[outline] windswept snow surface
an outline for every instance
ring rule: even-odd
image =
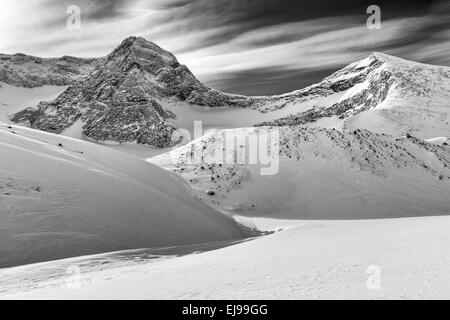
[[[216,211],[195,198],[191,190],[182,179],[140,159],[87,142],[25,128],[0,123],[0,268],[82,255],[128,249],[135,249],[240,239],[246,236],[242,228],[232,219]]]
[[[0,279],[4,284],[0,290],[0,299],[435,299],[450,299],[450,258],[445,253],[450,251],[450,217],[424,217],[396,219],[328,221],[255,220],[264,227],[288,227],[281,232],[224,248],[198,254],[191,254],[179,257],[161,257],[144,261],[129,262],[126,266],[120,259],[110,261],[110,268],[100,268],[96,262],[106,257],[90,257],[90,262],[76,261],[57,261],[49,263],[8,269],[0,272]],[[79,266],[79,278],[74,278],[74,272],[65,273]]]

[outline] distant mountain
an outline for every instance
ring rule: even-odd
[[[367,129],[380,133],[387,133],[397,136],[409,133],[422,138],[427,138],[444,135],[450,135],[450,68],[417,63],[380,53],[373,53],[367,58],[351,64],[328,77],[318,84],[287,95],[289,103],[297,105],[301,112],[291,114],[285,117],[263,123],[259,125],[302,125],[326,119],[335,119],[327,122],[345,129]]]
[[[268,125],[306,125],[344,129],[369,129],[376,132],[399,136],[409,133],[421,138],[433,138],[439,136],[450,136],[450,68],[416,63],[380,53],[375,53],[336,72],[319,83],[300,90],[277,96],[248,97],[223,93],[207,86],[197,80],[187,67],[179,63],[174,55],[164,50],[155,44],[139,37],[129,37],[104,59],[96,60],[94,69],[86,76],[79,75],[80,81],[74,83],[53,101],[40,103],[37,107],[28,108],[14,115],[10,120],[53,133],[61,133],[75,125],[83,136],[98,141],[136,142],[161,147],[174,146],[173,133],[178,127],[186,124],[179,120],[190,113],[196,120],[203,120],[203,116],[217,107],[232,108],[234,120],[226,121],[226,127],[240,127]],[[194,107],[201,107],[202,111],[193,115]],[[217,118],[210,123],[217,125]],[[206,119],[203,126],[209,126]]]
[[[0,54],[0,82],[19,87],[24,87],[29,88],[40,87],[45,85],[62,86],[74,84],[90,73],[101,60],[101,58],[86,59],[67,56],[59,58],[40,58],[19,53],[12,55]]]

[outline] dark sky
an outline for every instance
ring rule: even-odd
[[[97,56],[106,55],[126,37],[132,35],[140,35],[172,52],[202,80],[219,89],[230,92],[253,95],[282,93],[298,89],[318,81],[335,70],[356,60],[364,58],[375,50],[417,61],[446,65],[450,65],[450,1],[430,1],[284,0],[81,0],[2,0],[2,10],[0,14],[0,52],[9,53],[21,52],[42,56],[74,55],[79,56]],[[367,6],[377,4],[381,10],[381,29],[369,30],[366,26]],[[81,29],[71,29],[67,27],[67,7],[76,4],[81,10]]]

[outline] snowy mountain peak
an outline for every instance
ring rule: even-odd
[[[154,43],[140,37],[131,36],[123,40],[121,44],[107,56],[107,60],[113,60],[128,58],[150,72],[155,71],[152,67],[153,64],[162,65],[162,64],[175,65],[179,64],[176,57],[171,53],[163,49]]]
[[[214,107],[219,106],[245,105],[248,98],[224,94],[206,86],[197,79],[187,67],[179,63],[173,54],[140,37],[128,37],[115,49],[82,81],[70,87],[53,101],[40,103],[38,108],[30,108],[18,113],[12,117],[12,121],[26,124],[45,131],[60,133],[74,125],[83,128],[82,135],[98,141],[136,142],[161,147],[170,145],[172,132],[176,129],[167,121],[175,115],[163,108],[163,104],[175,104],[184,103]]]
[[[236,212],[246,215],[259,214],[270,216],[276,212],[277,217],[309,219],[358,219],[372,217],[383,218],[428,213],[447,214],[448,209],[441,209],[443,204],[450,205],[448,194],[450,190],[450,149],[446,146],[435,145],[413,137],[396,138],[383,134],[376,134],[366,130],[342,131],[294,126],[279,128],[278,165],[279,170],[272,176],[262,176],[259,171],[263,164],[251,164],[245,160],[248,146],[244,145],[241,151],[224,143],[228,134],[240,137],[240,141],[245,141],[245,137],[259,134],[259,128],[246,128],[217,130],[168,153],[147,160],[179,174],[191,185],[198,196],[217,209]],[[224,155],[217,159],[217,150],[224,150]],[[404,204],[401,210],[396,199],[401,199]],[[423,206],[426,202],[429,206],[426,211]],[[212,197],[207,191],[215,192]]]
[[[70,87],[53,101],[40,103],[37,109],[31,108],[18,113],[11,120],[27,124],[45,131],[60,133],[74,125],[83,128],[82,135],[98,141],[110,140],[123,142],[128,141],[135,141],[160,147],[167,146],[170,142],[174,127],[165,121],[173,115],[161,106],[161,100],[186,101],[210,89],[196,79],[186,66],[179,64],[175,57],[155,44],[138,37],[130,37],[125,40],[94,69],[92,73],[82,81]]]
[[[372,62],[376,61],[381,63],[392,64],[415,64],[416,62],[408,60],[381,52],[372,52],[368,57],[357,62],[355,62],[361,64],[359,65],[364,65],[364,64],[368,65]]]
[[[353,63],[337,71],[317,84],[290,94],[285,95],[286,104],[294,104],[298,106],[298,111],[276,120],[262,123],[262,125],[302,125],[321,121],[325,119],[335,118],[336,127],[351,129],[367,129],[380,133],[386,133],[399,136],[411,133],[421,138],[432,138],[438,136],[446,136],[450,134],[450,68],[419,63],[381,53],[375,52],[368,57]]]

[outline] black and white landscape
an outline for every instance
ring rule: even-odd
[[[317,73],[307,85],[269,95],[242,95],[242,91],[254,92],[255,86],[244,75],[261,71],[260,77],[284,73],[279,82],[289,89],[296,80],[284,66],[276,65],[270,70],[261,67],[258,61],[269,61],[297,41],[306,45],[309,38],[317,46],[347,31],[349,39],[361,32],[357,24],[330,31],[331,20],[346,21],[357,12],[333,16],[333,8],[323,16],[300,17],[296,24],[316,26],[296,40],[290,15],[269,25],[257,25],[267,17],[261,10],[261,20],[232,37],[238,44],[251,35],[267,43],[257,49],[225,54],[231,66],[222,75],[207,71],[200,81],[189,67],[189,56],[199,71],[202,49],[211,48],[229,50],[230,38],[193,51],[173,45],[184,56],[182,64],[177,56],[145,36],[123,36],[106,55],[52,58],[25,54],[0,54],[0,299],[392,299],[450,299],[450,70],[448,56],[448,4],[439,1],[429,6],[420,2],[397,18],[395,8],[386,4],[386,32],[394,32],[405,20],[417,24],[408,42],[396,44],[398,35],[359,51],[359,59],[352,59],[355,42],[328,56],[336,58],[335,63],[315,61],[313,53],[306,55],[311,63],[307,74]],[[153,3],[168,13],[196,12],[202,7],[210,19],[224,22],[205,1],[191,1],[172,11],[157,1]],[[93,7],[87,11],[106,14],[100,18],[90,14],[90,23],[106,24],[110,7]],[[381,35],[384,30],[366,30],[366,6],[361,6],[364,32]],[[200,37],[178,29],[176,40],[185,32],[188,43]],[[236,5],[222,29],[235,19],[240,5]],[[432,32],[441,39],[421,39],[420,32]],[[203,57],[206,67],[217,62],[212,54]],[[276,31],[276,26],[290,31],[286,40]],[[84,34],[67,42],[83,43]],[[136,5],[124,0],[119,9]],[[111,26],[122,21],[116,16],[111,18]],[[160,26],[167,31],[174,22]],[[189,25],[189,21],[180,19],[180,25]],[[240,84],[241,90],[226,90]],[[264,38],[257,30],[266,28]],[[77,45],[68,46],[71,55]]]

